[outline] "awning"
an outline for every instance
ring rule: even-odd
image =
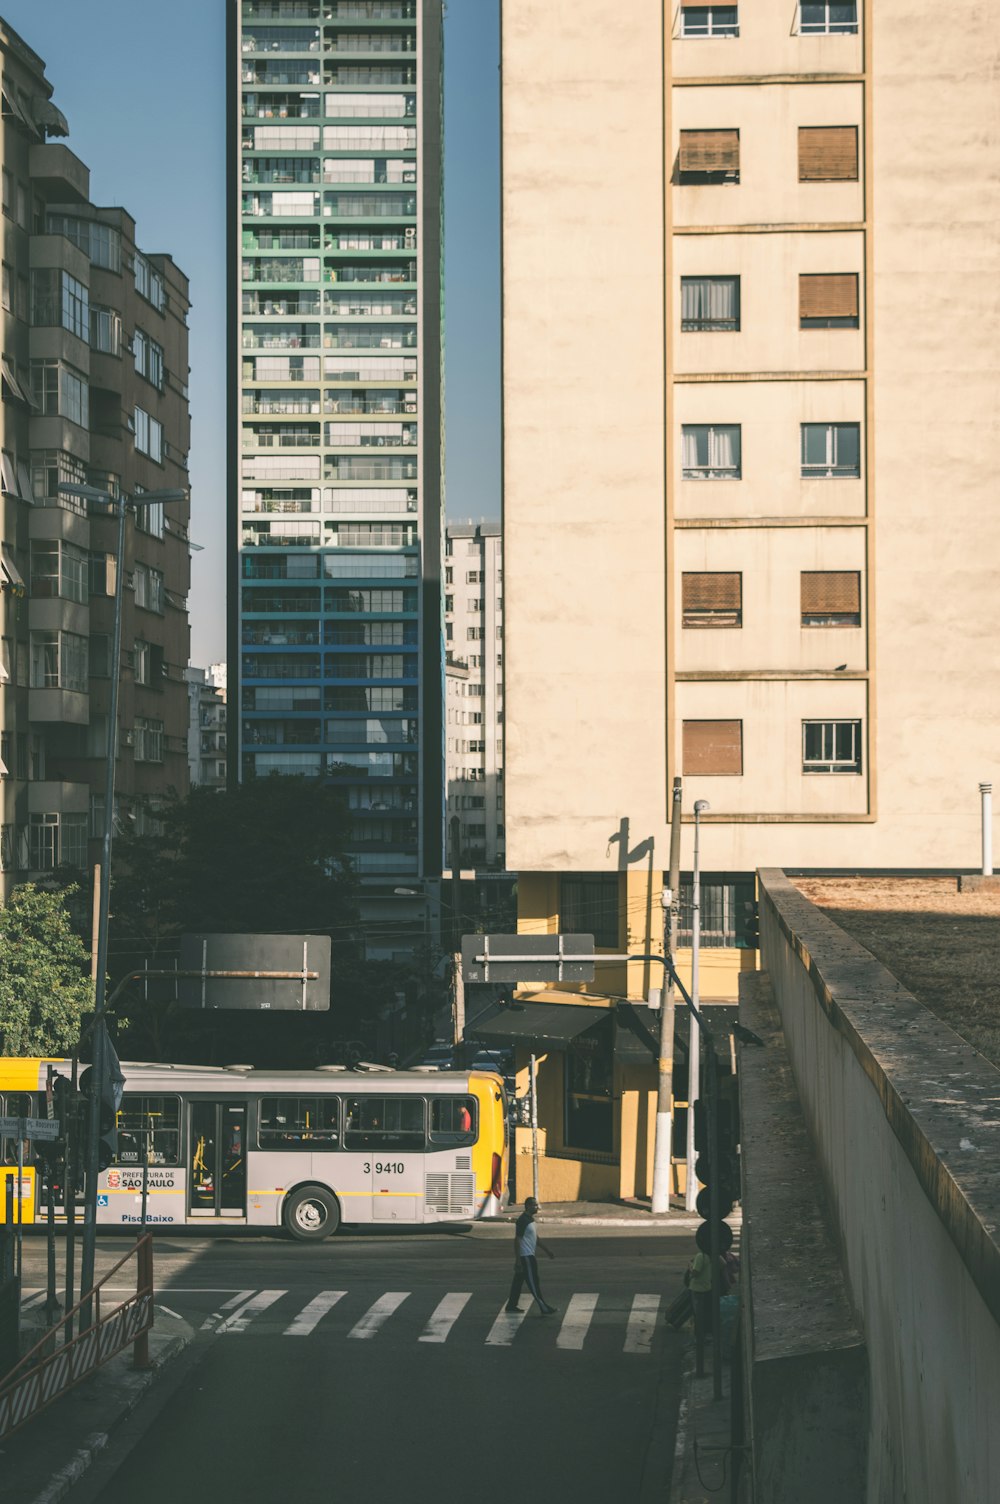
[[[541,1053],[553,1050],[565,1050],[572,1041],[592,1027],[608,1020],[609,1012],[603,1008],[557,1004],[526,1002],[491,1010],[489,1014],[476,1020],[466,1031],[466,1037],[497,1045],[517,1046]]]
[[[0,580],[7,582],[14,589],[23,593],[25,588],[23,579],[17,568],[12,551],[9,545],[5,543],[0,546]]]
[[[615,1010],[615,1058],[620,1064],[641,1066],[654,1064],[658,1058],[659,1044],[660,1013],[641,1004],[619,1003]]]
[[[14,398],[26,404],[28,403],[28,399],[17,378],[11,365],[5,357],[0,357],[0,372],[3,384]]]

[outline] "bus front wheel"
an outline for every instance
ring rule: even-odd
[[[306,1186],[295,1191],[289,1196],[284,1209],[284,1222],[286,1230],[293,1238],[302,1241],[311,1241],[324,1239],[336,1231],[340,1221],[340,1211],[336,1198],[324,1188],[319,1186]]]

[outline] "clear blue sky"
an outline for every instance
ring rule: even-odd
[[[193,663],[203,666],[225,658],[225,305],[224,133],[225,119],[224,4],[219,0],[0,0],[0,14],[44,60],[56,102],[70,122],[69,146],[90,169],[92,198],[99,205],[121,204],[134,216],[142,249],[170,253],[191,281],[192,537],[205,548],[194,556],[191,607]],[[449,515],[457,518],[500,515],[498,0],[448,0],[445,29],[447,494]]]

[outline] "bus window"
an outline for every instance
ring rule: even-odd
[[[430,1139],[432,1144],[462,1146],[475,1143],[476,1102],[473,1097],[433,1097],[430,1102]]]
[[[0,1107],[3,1116],[18,1117],[31,1117],[36,1115],[35,1094],[24,1092],[12,1092],[0,1097]],[[18,1154],[18,1139],[5,1137],[0,1140],[0,1162],[7,1165],[16,1165]],[[22,1151],[24,1164],[34,1163],[34,1144],[24,1143]],[[45,1116],[43,1108],[38,1115]]]
[[[339,1098],[324,1095],[304,1097],[264,1097],[259,1102],[258,1144],[262,1149],[277,1148],[330,1149],[338,1147]]]
[[[366,1096],[347,1100],[345,1116],[345,1147],[349,1149],[374,1148],[422,1149],[424,1145],[424,1120],[423,1099],[415,1097],[394,1098]]]
[[[180,1135],[180,1099],[174,1096],[154,1097],[125,1093],[118,1116],[118,1146],[116,1161],[121,1164],[141,1164],[146,1162],[146,1148],[149,1153],[148,1164],[158,1166],[175,1166],[179,1164]]]

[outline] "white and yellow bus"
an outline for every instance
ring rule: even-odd
[[[508,1166],[507,1109],[501,1078],[485,1071],[442,1072],[330,1067],[299,1071],[122,1062],[125,1086],[118,1122],[116,1157],[98,1179],[97,1220],[102,1225],[138,1225],[146,1179],[147,1226],[229,1225],[284,1228],[295,1239],[316,1240],[331,1235],[341,1223],[406,1226],[462,1222],[495,1216],[505,1204]],[[7,1115],[45,1115],[46,1061],[0,1060],[0,1104]],[[22,1214],[24,1223],[44,1218],[44,1195],[36,1195],[36,1173],[29,1154],[24,1173]],[[16,1145],[0,1144],[6,1165]],[[69,1074],[67,1061],[54,1062],[57,1074]],[[57,1200],[56,1217],[64,1221],[64,1210]]]

